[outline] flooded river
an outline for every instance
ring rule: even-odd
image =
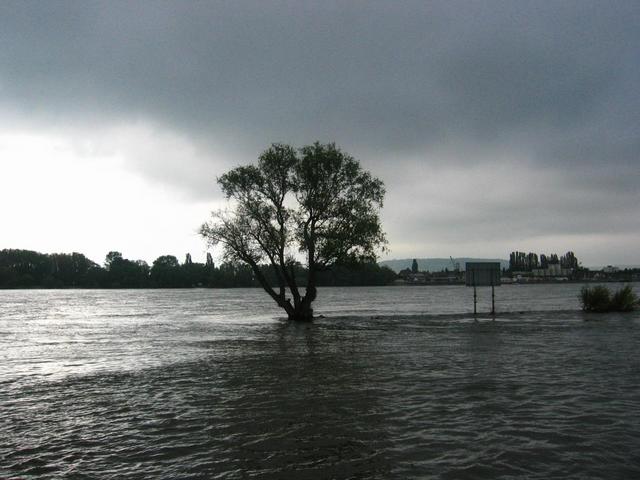
[[[496,289],[497,318],[473,318],[473,290],[461,287],[320,288],[316,313],[325,316],[308,325],[289,324],[261,290],[0,291],[0,478],[182,479],[469,478],[640,478],[640,313],[596,316],[580,313],[577,295],[581,285],[504,286]],[[479,290],[479,312],[490,311],[490,289]]]

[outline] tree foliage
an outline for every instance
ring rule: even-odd
[[[103,271],[99,266],[80,253],[44,255],[35,251],[14,249],[0,250],[0,288],[28,288],[43,287],[48,288],[71,287],[93,287],[100,283]]]
[[[260,155],[258,164],[238,167],[221,176],[218,182],[227,199],[232,201],[232,209],[213,212],[211,221],[202,225],[200,233],[212,245],[223,244],[226,260],[243,262],[251,268],[258,282],[286,313],[291,319],[310,320],[313,314],[311,304],[316,299],[317,274],[339,263],[375,260],[377,251],[387,243],[378,217],[385,193],[384,184],[361,167],[359,162],[332,144],[315,143],[297,150],[288,145],[274,144]],[[306,287],[303,294],[295,268],[300,259],[307,270]],[[273,289],[261,268],[260,263],[270,264],[278,288]]]
[[[215,288],[260,287],[251,268],[245,264],[225,262],[216,267],[210,254],[207,255],[207,263],[188,262],[186,258],[184,264],[179,264],[175,256],[164,255],[156,259],[150,269],[145,261],[124,259],[120,252],[111,252],[105,262],[105,268],[99,266],[80,253],[64,254],[44,254],[27,250],[0,250],[0,288],[187,288],[200,287]],[[332,269],[320,272],[318,276],[318,285],[333,286],[374,285],[387,285],[395,280],[396,274],[387,267],[381,267],[374,262],[339,265]],[[277,280],[270,265],[261,264],[260,269],[270,285],[277,286]],[[307,270],[299,264],[295,264],[296,278],[306,282]]]

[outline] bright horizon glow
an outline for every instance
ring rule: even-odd
[[[160,255],[173,254],[182,261],[186,253],[191,253],[194,259],[204,260],[206,253],[206,245],[197,234],[198,227],[207,217],[214,203],[190,199],[173,189],[156,182],[151,182],[125,168],[129,152],[121,151],[83,153],[73,139],[27,132],[5,132],[0,135],[0,154],[3,159],[3,175],[6,180],[0,192],[0,219],[3,229],[1,248],[29,249],[47,253],[82,253],[97,263],[102,264],[105,256],[111,250],[121,251],[126,258],[146,260],[149,264]]]
[[[212,179],[210,199],[191,196],[183,189],[158,181],[130,167],[140,163],[141,151],[146,158],[171,156],[176,164],[182,155],[191,157],[197,149],[185,140],[166,132],[158,133],[148,126],[134,125],[105,131],[97,138],[25,131],[6,131],[0,134],[0,150],[5,178],[10,179],[0,191],[0,221],[4,227],[0,248],[28,249],[48,253],[82,253],[100,265],[110,250],[120,251],[126,258],[146,260],[150,265],[159,255],[175,255],[181,262],[189,252],[195,261],[204,261],[208,248],[197,232],[199,225],[208,219],[210,211],[224,204],[213,199],[220,192]],[[505,183],[519,169],[526,168],[526,159],[521,159],[517,165],[497,163],[495,168],[487,168],[486,163],[474,170],[451,168],[433,169],[429,172],[441,181],[426,188],[408,190],[402,187],[402,175],[396,175],[388,179],[387,209],[383,209],[383,225],[387,228],[391,250],[380,259],[454,257],[507,258],[511,250],[564,253],[572,249],[584,265],[627,264],[640,263],[619,253],[631,250],[636,239],[634,234],[584,234],[568,235],[544,233],[514,240],[513,236],[479,229],[476,239],[456,238],[456,223],[465,221],[466,203],[450,197],[452,184],[460,191],[467,191],[475,185],[486,185],[488,194],[481,202],[494,206],[519,195],[532,196],[542,183],[556,189],[553,178],[540,171],[527,177],[536,188],[528,192],[525,185],[512,182],[505,188],[490,189],[491,185]],[[431,238],[404,237],[404,225],[408,222],[418,222],[422,217],[428,229],[435,224],[441,232]],[[603,257],[602,249],[615,253],[608,258]],[[390,210],[405,212],[402,216],[388,214]],[[211,167],[210,179],[220,174]],[[415,200],[407,204],[407,194]],[[218,262],[221,256],[215,251],[214,257]],[[440,152],[441,160],[448,154]]]

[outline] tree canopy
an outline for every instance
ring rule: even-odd
[[[231,201],[230,209],[213,212],[211,220],[201,226],[200,234],[212,245],[222,244],[226,260],[242,262],[250,266],[258,282],[286,313],[290,319],[309,320],[313,317],[312,302],[317,298],[317,274],[339,263],[371,261],[375,259],[378,250],[386,246],[386,239],[380,223],[379,212],[382,207],[385,191],[383,182],[362,169],[358,161],[332,144],[317,143],[297,149],[285,144],[273,144],[259,156],[258,164],[237,167],[221,176],[218,182],[227,199]],[[304,293],[301,289],[295,266],[301,262],[308,271]],[[277,290],[273,288],[260,267],[261,262],[269,264],[276,279]]]
[[[188,262],[189,254],[183,264],[179,264],[174,256],[164,255],[157,258],[150,269],[145,261],[125,259],[118,251],[109,252],[105,260],[105,269],[79,253],[66,254],[62,253],[47,254],[26,250],[5,249],[0,251],[0,289],[9,288],[190,288],[198,287],[213,288],[259,287],[251,268],[245,264],[225,262],[215,266],[211,254],[207,254],[207,263]],[[375,285],[388,285],[396,279],[396,274],[386,266],[380,266],[374,262],[338,265],[330,270],[319,272],[318,285],[332,286]],[[270,265],[262,264],[260,268],[271,285],[278,285]],[[296,264],[296,276],[303,281],[307,278],[307,270]]]

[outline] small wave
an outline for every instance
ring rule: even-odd
[[[584,322],[585,314],[576,310],[512,310],[476,317],[464,311],[467,304],[451,304],[460,313],[417,311],[375,312],[317,308],[325,317],[304,325],[273,317],[249,316],[246,322],[207,320],[208,314],[186,315],[179,292],[171,292],[176,306],[136,329],[126,321],[100,321],[100,317],[84,322],[82,335],[67,324],[29,318],[29,330],[12,320],[2,325],[16,325],[16,338],[0,365],[0,478],[290,478],[528,478],[640,478],[640,421],[632,413],[640,410],[640,359],[636,352],[640,341],[639,316],[601,316],[602,322]],[[377,293],[363,292],[375,301]]]

